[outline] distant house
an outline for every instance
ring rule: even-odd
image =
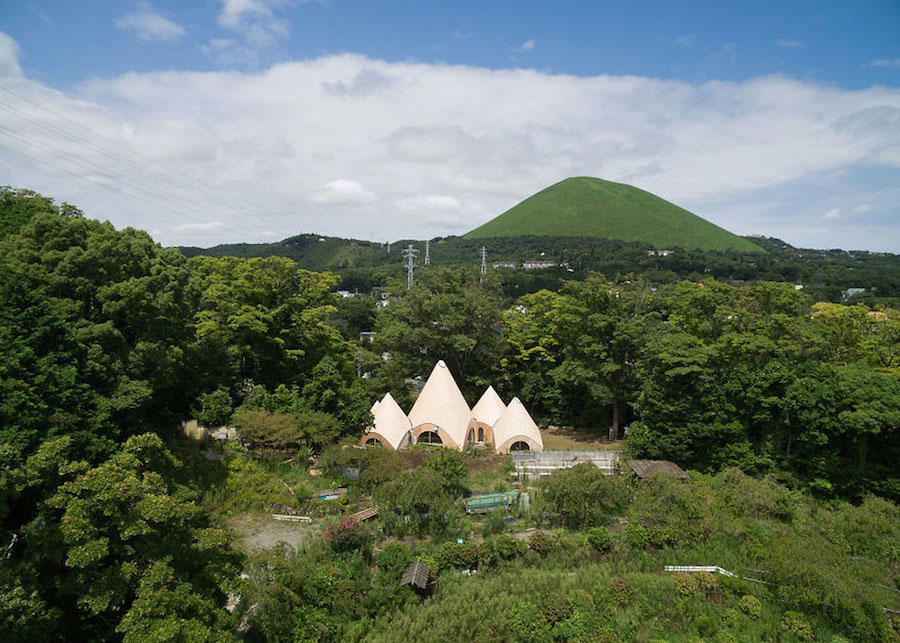
[[[376,335],[376,332],[372,331],[365,331],[360,333],[360,342],[373,342]]]
[[[515,269],[517,266],[516,262],[510,261],[496,261],[491,265],[495,269],[502,268]]]
[[[666,257],[675,253],[675,250],[648,250],[648,256],[655,256]]]
[[[849,299],[856,295],[861,294],[866,292],[866,288],[849,288],[844,290],[842,294],[843,299]]]
[[[544,260],[538,260],[534,261],[527,261],[523,262],[523,270],[531,270],[551,268],[556,266],[558,264],[554,261]]]

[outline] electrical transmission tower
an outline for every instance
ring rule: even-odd
[[[414,270],[417,265],[415,262],[416,257],[419,251],[411,244],[402,250],[402,257],[406,260],[407,274],[408,279],[407,284],[407,290],[410,290],[414,277]]]
[[[425,246],[424,266],[429,266],[430,264],[430,241],[426,239]]]
[[[483,282],[483,275],[487,273],[486,264],[486,258],[487,254],[486,247],[483,245],[480,251],[481,263],[480,270],[482,275],[479,281]]]

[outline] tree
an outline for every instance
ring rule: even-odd
[[[386,530],[394,534],[415,533],[421,534],[431,531],[440,531],[451,505],[451,496],[447,493],[444,478],[431,468],[421,467],[410,471],[405,471],[391,481],[379,487],[375,495]]]
[[[588,528],[602,525],[608,522],[611,516],[622,513],[627,505],[629,497],[629,491],[623,480],[617,476],[608,476],[592,464],[584,463],[568,469],[558,469],[539,483],[542,496],[550,510],[560,515],[562,523],[572,528]]]
[[[227,390],[220,388],[215,391],[201,395],[199,399],[199,409],[196,413],[197,422],[202,426],[209,427],[218,427],[227,424],[232,413],[232,403],[230,394]]]
[[[241,438],[250,442],[282,448],[300,443],[307,437],[301,429],[297,417],[289,413],[272,412],[261,409],[242,408],[235,411],[232,417],[232,423],[238,430]]]
[[[392,358],[384,364],[382,377],[390,377],[390,372],[399,373],[398,380],[429,372],[438,360],[444,360],[465,393],[473,395],[490,382],[500,359],[501,337],[496,326],[501,318],[499,277],[489,272],[481,282],[479,272],[467,269],[450,270],[442,268],[424,272],[421,280],[416,282],[408,293],[393,296],[388,306],[383,308],[377,320],[375,346],[377,352],[388,352]]]

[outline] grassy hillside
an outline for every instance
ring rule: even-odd
[[[567,178],[539,192],[464,236],[473,239],[526,235],[581,236],[644,242],[661,249],[675,247],[709,250],[733,250],[747,252],[765,252],[760,247],[680,207],[646,191],[628,185],[587,177]]]

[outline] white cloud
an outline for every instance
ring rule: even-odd
[[[574,77],[523,69],[503,70],[421,63],[390,63],[354,54],[279,64],[260,72],[177,72],[129,73],[113,79],[97,79],[67,94],[24,79],[5,80],[3,86],[160,162],[177,181],[201,180],[205,187],[190,190],[110,160],[92,147],[56,136],[7,112],[0,112],[0,126],[95,165],[92,179],[76,179],[48,163],[82,176],[86,171],[0,134],[0,143],[35,157],[35,162],[0,149],[0,172],[6,181],[76,203],[93,215],[120,224],[159,229],[162,243],[206,244],[256,239],[267,229],[278,239],[305,231],[373,239],[422,237],[468,231],[547,185],[569,176],[588,175],[636,184],[732,230],[767,233],[797,244],[842,246],[853,216],[822,223],[823,214],[834,208],[848,216],[859,204],[869,204],[883,221],[900,219],[900,90],[887,87],[849,90],[777,76],[730,82],[689,83],[631,76]],[[859,227],[853,230],[855,244],[871,235],[869,246],[900,250],[900,234]],[[143,182],[152,194],[121,184],[100,187],[101,176],[123,176]],[[223,227],[176,231],[178,225],[224,223]],[[827,233],[803,232],[814,219]],[[850,173],[865,174],[869,182],[843,180]],[[230,195],[224,204],[208,195]]]
[[[149,5],[141,3],[136,11],[126,14],[115,21],[115,25],[121,29],[131,31],[141,39],[147,41],[157,40],[166,41],[171,41],[185,35],[185,29],[180,25],[155,12]]]
[[[207,231],[221,229],[226,227],[225,222],[215,221],[216,222],[202,223],[194,223],[179,225],[172,228],[173,231],[181,233],[181,232],[198,231]]]
[[[871,67],[900,67],[900,58],[886,59],[888,58],[881,58],[872,61],[868,66]]]
[[[803,48],[804,44],[798,40],[779,38],[774,42],[778,47],[785,48]]]
[[[841,210],[837,208],[833,208],[828,210],[823,217],[823,220],[830,220],[840,218],[841,214]]]
[[[516,53],[528,52],[534,50],[537,42],[533,39],[529,39],[518,46],[513,48],[512,51]]]
[[[377,199],[375,193],[367,189],[359,182],[347,179],[338,179],[329,182],[319,188],[313,195],[312,199],[318,203],[335,205],[360,206],[371,204]]]
[[[874,209],[871,204],[865,203],[866,204],[861,204],[853,208],[853,213],[858,214],[866,213],[870,212]]]
[[[18,61],[19,48],[17,42],[11,37],[0,30],[0,78],[13,77],[22,77],[22,71]]]
[[[272,13],[261,0],[223,0],[223,6],[218,18],[219,24],[225,27],[232,28],[238,27],[248,16],[256,15],[268,16]]]
[[[678,37],[673,41],[675,45],[687,48],[691,48],[695,45],[696,41],[696,34],[687,34]]]

